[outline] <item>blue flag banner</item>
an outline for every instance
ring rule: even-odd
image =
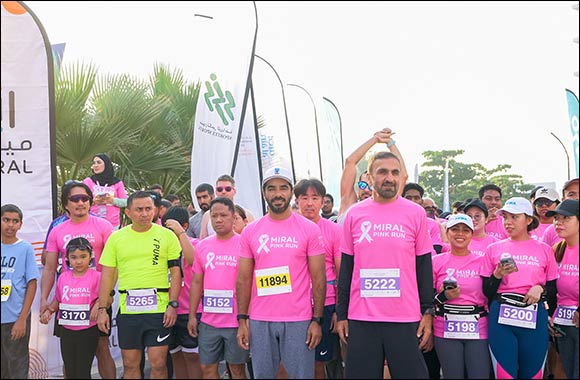
[[[573,152],[575,160],[576,177],[579,177],[579,104],[578,97],[570,90],[566,88],[570,125],[573,142]]]
[[[54,64],[54,69],[57,74],[60,70],[61,65],[64,54],[65,46],[66,48],[66,43],[58,43],[60,44],[55,44],[51,45],[52,49],[53,58]]]

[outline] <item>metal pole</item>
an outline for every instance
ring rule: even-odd
[[[315,124],[317,141],[318,153],[319,161],[320,179],[322,183],[323,181],[323,177],[322,164],[320,146],[320,142],[318,125],[317,118],[317,112],[314,100],[310,94],[306,89],[299,85],[295,84],[287,84],[288,86],[292,86],[297,87],[301,89],[307,94],[311,101],[313,106],[315,118]]]
[[[568,152],[561,140],[552,132],[550,132],[553,137],[560,143],[565,152],[567,159],[567,180],[570,180],[570,161]]]

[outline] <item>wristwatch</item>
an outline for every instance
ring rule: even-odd
[[[168,305],[176,309],[179,307],[179,302],[175,300],[171,301],[170,302],[169,300]]]
[[[311,320],[311,322],[315,322],[319,324],[320,325],[322,325],[323,321],[323,318],[321,317],[312,317]]]
[[[237,318],[238,321],[244,319],[246,320],[249,319],[249,315],[247,314],[239,314],[238,313]]]
[[[428,315],[435,316],[435,308],[433,307],[429,307],[431,308],[426,309],[423,314],[424,315]]]

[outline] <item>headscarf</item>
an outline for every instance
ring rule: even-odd
[[[93,181],[101,186],[111,186],[121,181],[119,178],[114,175],[114,169],[111,160],[109,156],[103,153],[99,153],[92,158],[99,157],[104,162],[105,166],[103,172],[99,174],[94,174],[90,177]]]

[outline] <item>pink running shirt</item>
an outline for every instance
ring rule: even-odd
[[[236,280],[238,268],[238,258],[240,250],[240,235],[235,234],[229,240],[219,240],[216,235],[212,235],[200,241],[196,248],[193,272],[203,274],[203,295],[200,301],[202,308],[202,314],[201,321],[215,328],[238,328],[237,315]]]
[[[559,278],[557,281],[557,287],[558,291],[557,295],[558,305],[569,306],[574,306],[578,307],[579,293],[579,247],[575,246],[571,247],[567,245],[562,261],[558,270],[559,274]]]
[[[98,194],[109,193],[113,195],[116,198],[126,199],[128,197],[122,180],[113,185],[109,186],[106,184],[102,186],[96,183],[89,177],[88,177],[82,182],[89,186],[94,196]],[[120,227],[120,208],[114,205],[106,205],[106,214],[105,219],[109,221],[114,227]],[[95,215],[99,215],[100,205],[93,204],[90,209]]]
[[[311,277],[308,268],[308,256],[320,255],[325,253],[324,240],[319,228],[316,224],[300,215],[293,213],[285,220],[274,220],[268,214],[249,224],[242,232],[240,257],[254,259],[254,269],[250,310],[251,319],[272,322],[286,322],[307,321],[312,318],[312,306],[310,289]]]
[[[469,250],[474,254],[481,257],[485,256],[485,251],[489,245],[498,241],[498,239],[491,235],[487,234],[482,238],[473,237],[469,245]]]
[[[548,224],[540,224],[537,228],[533,230],[529,233],[531,237],[537,240],[542,241],[544,241],[542,239],[546,230],[553,224],[549,223],[546,223]]]
[[[90,242],[93,248],[94,262],[98,271],[102,271],[102,266],[98,264],[105,244],[114,229],[111,223],[104,219],[91,215],[87,219],[80,223],[73,223],[70,219],[58,225],[50,231],[47,241],[46,251],[59,253],[64,272],[70,270],[65,264],[66,246],[71,239],[79,237],[84,237]]]
[[[324,239],[324,244],[326,253],[325,256],[326,278],[327,283],[326,288],[326,293],[325,306],[336,304],[336,288],[337,274],[335,270],[335,259],[340,259],[341,255],[340,247],[341,239],[341,229],[339,225],[321,217],[317,223]]]
[[[421,320],[421,313],[416,274],[416,256],[427,254],[431,255],[433,249],[431,239],[428,233],[425,210],[420,206],[399,196],[394,202],[385,204],[378,203],[370,198],[352,206],[344,220],[341,251],[349,255],[354,255],[354,265],[351,285],[348,318],[352,320],[386,322],[415,322]]]
[[[60,275],[57,281],[57,285],[55,294],[55,298],[59,303],[59,313],[67,313],[75,315],[75,317],[65,319],[75,319],[75,322],[68,323],[81,323],[80,320],[88,320],[88,325],[62,325],[62,327],[72,330],[83,330],[94,326],[98,323],[89,319],[91,309],[98,300],[98,295],[101,273],[92,269],[88,269],[84,275],[80,277],[75,277],[72,270],[67,271]]]
[[[456,256],[449,253],[445,253],[432,258],[434,287],[437,293],[441,292],[443,288],[443,282],[447,276],[447,269],[451,268],[455,270],[453,274],[460,288],[460,297],[447,301],[446,304],[455,305],[468,305],[485,306],[487,310],[487,299],[483,293],[482,280],[479,273],[483,258],[473,253],[466,256]],[[434,334],[438,337],[443,338],[444,321],[442,316],[437,316],[434,321]],[[487,317],[479,318],[479,333],[480,339],[487,339]]]
[[[497,218],[490,222],[486,224],[485,229],[486,233],[495,237],[496,239],[501,240],[508,238],[508,236],[503,225],[503,219],[501,216],[497,216]]]
[[[499,241],[488,246],[484,258],[481,271],[481,276],[487,277],[491,277],[501,257],[502,253],[510,253],[519,270],[503,277],[503,278],[496,293],[512,292],[525,295],[532,286],[539,285],[545,286],[546,282],[556,279],[558,275],[558,270],[553,251],[548,245],[531,238],[524,241],[516,241],[509,239]]]
[[[183,272],[182,287],[178,298],[179,306],[177,309],[177,315],[185,314],[189,314],[190,292],[191,285],[193,277],[193,265],[188,264],[184,257],[182,257],[182,264]],[[199,241],[199,239],[188,237],[189,240],[195,249],[197,249],[197,245]],[[198,308],[198,312],[201,312],[201,308]]]
[[[563,240],[563,239],[558,236],[556,232],[553,224],[552,224],[545,230],[541,239],[541,241],[552,247],[556,244]]]

